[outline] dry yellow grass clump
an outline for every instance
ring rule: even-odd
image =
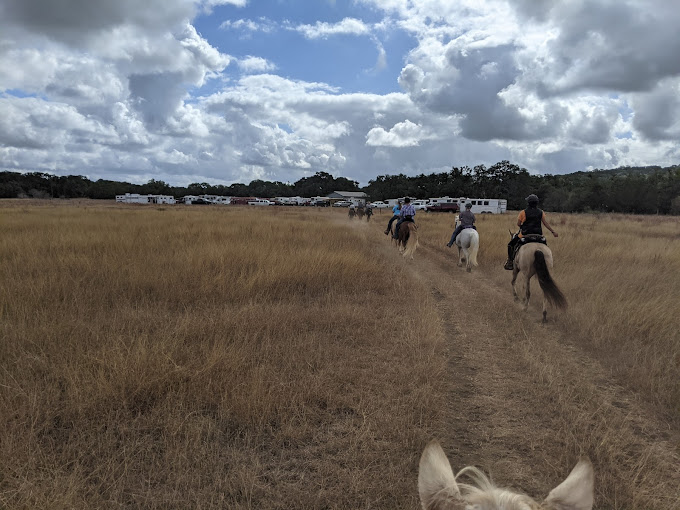
[[[439,424],[442,374],[445,368],[441,328],[426,291],[407,279],[400,268],[390,268],[328,211],[256,210],[245,208],[18,206],[3,207],[0,283],[0,508],[118,508],[122,506],[153,508],[414,508],[417,504],[415,482],[418,451]],[[396,314],[407,293],[413,315]]]

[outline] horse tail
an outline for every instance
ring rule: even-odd
[[[477,257],[479,246],[479,236],[476,230],[470,229],[472,232],[470,236],[469,258],[470,262],[473,266],[478,266]]]
[[[546,263],[544,253],[540,250],[536,250],[534,258],[534,265],[540,286],[549,303],[553,306],[559,309],[565,309],[567,306],[567,301],[565,297],[554,281],[550,273]]]
[[[406,244],[405,250],[402,256],[409,256],[412,258],[415,251],[419,244],[418,241],[418,236],[416,224],[408,222],[409,223],[402,224],[402,228],[408,225],[407,229],[409,234],[408,241]]]

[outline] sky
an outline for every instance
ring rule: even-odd
[[[0,0],[0,170],[74,175],[139,183],[155,179],[177,186],[197,182],[229,184],[259,179],[291,183],[320,171],[366,184],[379,175],[429,173],[508,160],[536,174],[556,174],[624,166],[671,165],[680,163],[680,11],[668,0],[84,0]]]

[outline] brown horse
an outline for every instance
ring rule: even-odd
[[[417,227],[415,223],[410,221],[404,221],[399,228],[397,240],[397,246],[404,257],[409,256],[413,260],[413,255],[418,245],[418,238]]]
[[[530,295],[530,279],[536,275],[544,296],[543,302],[542,323],[547,322],[547,307],[548,303],[559,309],[567,309],[567,300],[552,278],[550,270],[553,266],[553,259],[551,250],[544,244],[536,242],[532,242],[521,246],[515,257],[512,282],[513,295],[516,301],[520,300],[516,291],[516,282],[518,275],[522,273],[525,284],[525,297],[522,301],[524,310],[527,311]]]
[[[539,503],[528,496],[495,486],[481,471],[473,467],[466,467],[454,476],[450,464],[438,442],[433,440],[427,445],[420,459],[418,485],[421,503],[424,510],[464,510],[468,509],[489,510],[539,510],[543,509],[578,510],[591,510],[594,498],[594,473],[592,465],[588,459],[581,459],[563,482],[551,491],[543,503]],[[464,484],[459,481],[462,476],[468,477],[472,483]]]

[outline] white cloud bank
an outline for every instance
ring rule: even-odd
[[[0,169],[85,174],[92,178],[159,179],[183,185],[191,181],[235,182],[259,178],[292,181],[320,170],[366,182],[378,174],[434,172],[455,165],[486,163],[509,159],[536,172],[570,171],[632,164],[676,164],[680,155],[680,38],[676,37],[680,12],[665,0],[651,0],[643,6],[634,0],[574,2],[505,0],[446,2],[439,0],[361,0],[362,5],[386,16],[379,26],[349,16],[336,23],[280,24],[283,31],[296,30],[311,40],[336,36],[372,38],[379,50],[379,65],[386,67],[388,47],[377,41],[377,31],[387,39],[393,30],[406,31],[418,44],[405,56],[398,77],[402,93],[379,94],[345,93],[330,84],[305,82],[285,77],[278,63],[257,54],[234,59],[198,34],[191,21],[200,13],[220,5],[247,6],[246,0],[181,0],[54,2],[46,0],[4,0],[0,10]],[[224,20],[222,29],[275,32],[274,20]]]

